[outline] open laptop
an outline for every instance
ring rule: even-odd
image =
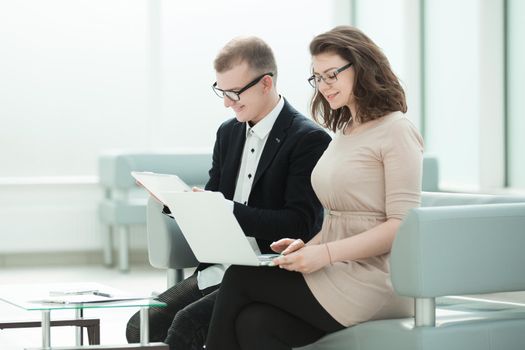
[[[166,201],[162,194],[165,192],[190,192],[192,188],[176,175],[170,174],[162,174],[150,172],[142,172],[132,171],[131,174],[135,179],[139,183],[153,196],[162,203],[167,206]]]
[[[220,192],[163,192],[162,196],[170,210],[198,261],[203,262],[255,266],[273,266],[272,260],[279,254],[268,254],[256,255],[234,215],[231,206]]]

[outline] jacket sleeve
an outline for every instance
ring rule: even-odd
[[[284,205],[282,209],[275,210],[255,208],[238,203],[234,203],[234,213],[244,232],[249,236],[269,241],[274,241],[285,237],[294,238],[300,238],[307,241],[319,231],[323,213],[322,207],[313,190],[311,183],[311,173],[318,160],[324,152],[331,140],[330,136],[322,130],[316,129],[307,133],[298,141],[291,154],[284,196]]]
[[[205,187],[205,190],[212,191],[218,191],[219,189],[221,170],[222,163],[221,160],[221,133],[222,125],[217,131],[216,135],[216,139],[213,151],[212,160],[212,167],[209,171],[209,179]]]

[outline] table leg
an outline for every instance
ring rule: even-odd
[[[149,317],[148,311],[149,307],[141,307],[140,312],[140,341],[141,345],[147,345],[149,342],[149,324],[148,315]]]
[[[50,342],[50,310],[42,310],[42,321],[41,325],[42,331],[42,345],[43,349],[51,349]]]
[[[76,346],[80,346],[83,345],[83,327],[79,326],[77,327],[75,327],[75,342]],[[83,319],[83,309],[75,309],[75,318],[78,319]]]

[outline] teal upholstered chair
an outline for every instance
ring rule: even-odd
[[[147,194],[143,189],[138,187],[130,174],[131,171],[150,171],[154,172],[176,174],[187,183],[191,185],[201,185],[206,183],[208,178],[208,171],[211,167],[211,153],[192,154],[188,153],[162,153],[154,152],[146,153],[114,152],[104,154],[99,157],[99,172],[100,184],[104,189],[105,195],[98,208],[102,230],[104,261],[106,265],[113,265],[113,243],[112,232],[118,233],[119,268],[123,271],[128,270],[129,266],[128,252],[129,238],[129,228],[133,225],[146,225]]]
[[[162,205],[156,200],[150,197],[147,207],[147,224],[148,246],[148,253],[150,264],[158,269],[167,269],[167,288],[171,287],[184,278],[184,268],[189,268],[197,266],[198,262],[182,233],[178,225],[173,217],[162,213]]]
[[[422,190],[429,192],[439,192],[439,170],[438,161],[436,157],[428,155],[425,155],[423,161],[423,169],[422,186]]]
[[[398,294],[414,298],[416,317],[366,322],[327,336],[312,345],[299,349],[304,350],[374,350],[381,349],[422,350],[525,350],[525,293],[489,295],[485,293],[525,291],[525,253],[525,197],[476,195],[443,193],[423,193],[422,208],[412,209],[403,222],[397,234],[391,254],[391,270],[393,286]]]

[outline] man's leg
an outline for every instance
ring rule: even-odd
[[[168,331],[168,334],[164,342],[170,346],[170,350],[201,350],[205,342],[210,321],[217,293],[218,286],[214,286],[214,291],[184,308],[177,313]],[[209,288],[206,292],[211,292]]]
[[[166,303],[167,307],[155,307],[149,308],[149,340],[152,342],[163,342],[167,336],[168,330],[177,312],[199,299],[203,296],[202,292],[198,289],[197,280],[197,275],[195,274],[190,277],[182,281],[159,295],[158,299]],[[126,337],[129,343],[136,343],[140,342],[140,318],[139,311],[132,316],[128,322],[126,332]]]

